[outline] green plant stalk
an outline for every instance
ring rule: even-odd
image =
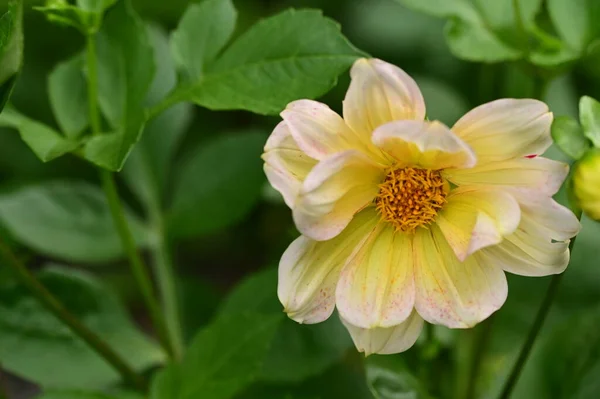
[[[133,276],[137,283],[157,333],[159,339],[169,356],[173,357],[173,348],[169,339],[168,331],[158,303],[155,299],[152,281],[149,275],[148,270],[138,253],[136,244],[128,224],[118,193],[112,172],[100,168],[100,175],[103,187],[114,223],[129,261]],[[91,34],[86,37],[87,57],[89,116],[93,135],[101,134],[100,116],[98,108],[98,85],[95,34]]]
[[[0,240],[0,253],[7,266],[13,269],[22,282],[31,292],[42,305],[63,323],[76,335],[85,341],[90,347],[110,364],[122,377],[127,384],[143,392],[147,391],[147,386],[143,378],[139,375],[110,347],[99,337],[85,326],[79,319],[69,312],[51,292],[46,289],[26,267],[23,263],[19,261],[4,241]]]
[[[535,318],[534,322],[522,347],[518,357],[499,397],[501,399],[508,399],[510,396],[515,386],[532,349],[536,339],[544,323],[558,291],[559,286],[565,272],[554,275],[552,278],[543,301]],[[577,236],[571,240],[568,251],[572,252]],[[574,211],[578,219],[581,220],[582,212],[575,209]]]

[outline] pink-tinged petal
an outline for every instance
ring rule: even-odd
[[[519,204],[513,196],[503,190],[467,187],[453,190],[447,198],[447,203],[438,215],[436,222],[460,261],[464,261],[468,256],[483,248],[500,243],[504,237],[514,232],[519,225],[521,214]]]
[[[287,205],[292,208],[294,204],[302,183],[311,169],[316,165],[317,161],[304,153],[298,146],[294,140],[285,122],[280,122],[275,129],[267,141],[262,158],[265,161],[264,168],[266,175],[270,183],[275,189],[281,193]]]
[[[488,317],[502,306],[507,296],[507,282],[503,270],[497,265],[484,261],[478,252],[468,257],[462,263],[458,259],[437,226],[432,226],[429,230],[419,229],[415,232],[414,243],[416,301],[415,306],[419,314],[428,322],[442,325],[452,328],[465,328],[472,327]]]
[[[340,233],[348,224],[356,213],[372,203],[379,190],[379,184],[385,179],[385,171],[382,166],[372,161],[364,154],[356,150],[348,150],[328,157],[319,162],[306,177],[293,210],[293,216],[297,227],[302,234],[319,241],[331,239]]]
[[[526,99],[500,99],[480,106],[467,113],[453,126],[452,130],[473,148],[480,164],[501,161],[509,159],[542,154],[552,143],[550,132],[553,116],[546,104],[538,100]]]
[[[409,316],[414,307],[414,289],[412,249],[412,236],[396,232],[393,226],[382,223],[375,233],[365,242],[361,248],[342,270],[336,292],[336,305],[341,316],[352,325],[362,328],[391,327],[401,323]]]
[[[341,269],[373,232],[380,219],[373,208],[364,211],[357,215],[353,221],[344,232],[332,240],[320,242],[301,236],[291,243],[283,255],[279,265],[278,296],[288,316],[298,322],[311,324],[320,322],[328,318],[333,311],[335,304],[335,289]]]
[[[358,351],[364,352],[366,356],[373,354],[393,354],[403,352],[411,348],[419,337],[423,327],[423,320],[414,309],[407,319],[403,322],[397,325],[385,328],[379,327],[368,329],[357,327],[341,317],[342,322],[350,333],[353,341]]]
[[[314,159],[321,160],[332,154],[349,149],[363,149],[363,144],[356,135],[346,124],[343,119],[326,105],[313,100],[298,100],[289,104],[281,114],[298,146]]]
[[[414,80],[401,69],[393,65],[377,59],[359,59],[354,64],[350,73],[352,80],[343,104],[343,112],[345,121],[356,133],[368,138],[377,127],[395,120],[423,120],[425,116],[425,106],[422,94]]]
[[[431,169],[462,168],[472,168],[476,163],[476,159],[472,149],[440,122],[408,121],[394,121],[381,126],[375,130],[372,137],[373,143],[395,159],[402,166],[410,166]]]
[[[504,241],[498,245],[484,249],[480,252],[490,262],[494,263],[508,272],[526,276],[543,276],[562,273],[569,263],[569,239],[573,237],[578,233],[581,226],[575,215],[567,208],[557,203],[552,198],[527,198],[520,198],[522,213],[521,222],[516,232],[506,237]]]
[[[455,184],[460,186],[465,185],[492,186],[509,190],[517,195],[540,196],[552,196],[559,190],[568,173],[569,165],[541,157],[531,158],[520,158],[511,160],[480,165],[470,169],[452,170],[443,171],[443,177]]]

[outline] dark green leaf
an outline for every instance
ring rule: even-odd
[[[551,132],[555,144],[568,156],[575,160],[581,158],[590,147],[590,143],[586,138],[581,127],[577,121],[572,118],[566,116],[562,116],[554,119]]]
[[[0,286],[0,355],[4,369],[21,377],[47,388],[76,389],[100,389],[120,381],[120,376],[99,356],[37,302],[25,287],[4,280]],[[161,349],[136,329],[113,293],[88,274],[54,266],[37,274],[40,281],[77,317],[110,345],[137,370],[142,370],[163,361],[165,356]]]
[[[590,139],[594,146],[600,148],[600,102],[588,96],[583,96],[580,100],[579,107],[580,119],[584,135],[589,139]]]
[[[109,394],[96,392],[76,391],[68,390],[70,391],[64,391],[49,391],[42,394],[35,399],[143,399],[144,397],[139,394],[127,392],[123,392],[111,393]]]
[[[59,126],[66,135],[71,138],[75,138],[82,134],[84,129],[88,126],[89,120],[88,96],[86,79],[83,72],[84,62],[82,55],[77,56],[57,65],[48,77],[48,86],[50,103]]]
[[[67,181],[53,181],[23,188],[7,194],[0,195],[0,218],[3,224],[18,241],[46,255],[75,262],[90,262],[97,263],[111,261],[123,256],[122,246],[113,224],[106,200],[101,190],[85,182]],[[139,220],[128,213],[131,226],[139,244],[143,245],[147,239],[147,234]]]
[[[202,78],[183,87],[179,93],[182,99],[188,99],[210,109],[243,109],[262,114],[277,114],[291,101],[301,98],[314,98],[324,94],[335,84],[337,77],[351,65],[362,53],[352,46],[340,32],[339,26],[333,21],[322,16],[320,12],[315,10],[289,10],[272,17],[260,21],[235,41],[207,70]]]
[[[249,385],[256,377],[271,341],[282,319],[282,314],[268,315],[252,312],[219,318],[196,336],[182,364],[169,367],[157,376],[157,380],[152,385],[151,398],[190,399],[198,398],[209,399],[228,399]]]
[[[0,112],[2,111],[8,100],[11,94],[19,72],[21,68],[23,55],[23,43],[22,20],[23,8],[22,1],[9,1],[8,11],[0,18]]]
[[[227,227],[240,221],[254,206],[259,201],[264,178],[260,156],[266,137],[257,131],[240,134],[231,134],[220,137],[195,149],[182,165],[173,190],[173,199],[169,214],[169,224],[171,233],[179,237],[186,237],[210,233]]]
[[[187,78],[193,81],[200,78],[203,74],[206,65],[212,62],[227,43],[234,32],[237,14],[231,0],[205,0],[199,4],[191,4],[183,16],[176,31],[172,35],[171,43],[173,54],[178,65],[186,72]]]
[[[0,116],[0,126],[4,126],[11,127],[18,130],[23,141],[27,144],[40,160],[47,162],[68,153],[73,151],[79,147],[79,142],[65,138],[60,133],[49,127],[25,116],[12,109],[6,109]]]
[[[550,17],[557,32],[570,48],[574,50],[580,55],[584,53],[587,47],[592,41],[600,35],[600,25],[597,23],[600,18],[600,3],[596,0],[548,0],[548,10]]]

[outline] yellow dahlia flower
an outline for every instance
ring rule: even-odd
[[[578,163],[573,175],[573,192],[578,203],[581,208],[587,215],[596,220],[600,220],[600,149],[595,149],[588,152]]]
[[[529,276],[543,276],[563,272],[569,260],[568,240],[578,232],[580,225],[573,213],[552,199],[566,177],[568,166],[539,156],[552,144],[549,131],[553,116],[543,102],[526,99],[502,99],[475,108],[450,128],[437,121],[426,121],[424,100],[415,82],[403,70],[377,59],[359,59],[351,69],[352,81],[343,104],[343,119],[324,104],[307,100],[294,101],[281,114],[283,120],[268,139],[263,156],[265,172],[271,184],[282,194],[302,235],[288,246],[280,261],[278,295],[289,317],[301,323],[318,323],[328,318],[336,308],[360,352],[385,354],[404,351],[414,344],[425,321],[454,328],[472,327],[501,307],[508,293],[504,271]]]

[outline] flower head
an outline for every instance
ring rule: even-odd
[[[596,220],[600,220],[600,150],[595,149],[588,152],[578,163],[573,175],[573,193],[580,207],[587,215]]]
[[[412,347],[420,332],[424,321],[454,328],[472,327],[502,306],[508,293],[504,271],[529,276],[541,276],[563,272],[569,260],[568,240],[579,231],[579,222],[571,212],[552,200],[567,174],[568,166],[539,156],[551,145],[549,130],[553,117],[544,103],[534,100],[502,99],[475,108],[450,128],[439,122],[426,121],[424,100],[415,82],[403,70],[377,59],[358,59],[351,71],[352,81],[343,104],[343,119],[324,104],[307,100],[294,101],[281,113],[282,119],[268,140],[263,157],[269,183],[281,192],[302,235],[292,243],[282,256],[279,269],[278,296],[290,318],[302,323],[315,323],[328,319],[336,306],[358,349],[367,353],[396,353]]]

